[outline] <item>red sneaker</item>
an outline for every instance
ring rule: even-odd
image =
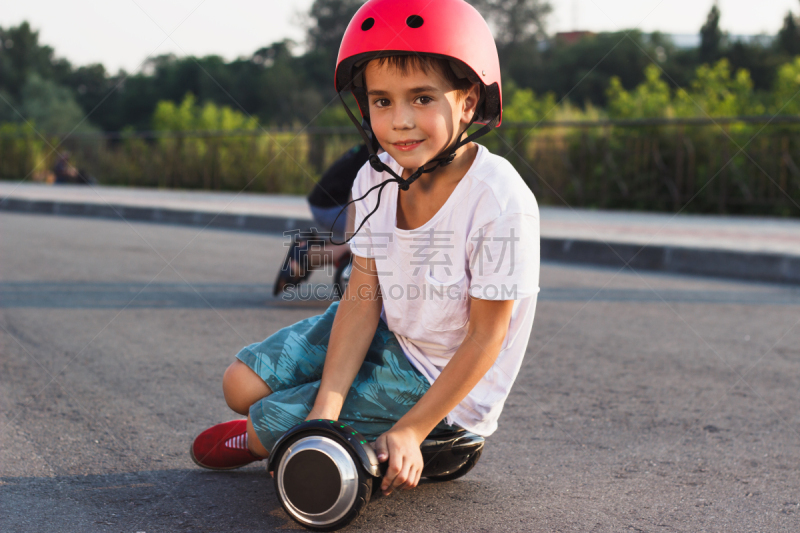
[[[196,437],[190,448],[190,456],[196,464],[204,468],[216,470],[226,470],[238,468],[253,462],[265,459],[252,453],[247,446],[247,419],[239,419],[218,424],[207,429]]]

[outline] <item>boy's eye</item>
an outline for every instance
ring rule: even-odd
[[[421,96],[417,99],[422,105],[427,104],[431,102],[432,100],[432,98],[428,96]]]
[[[389,105],[389,103],[388,99],[383,98],[381,99],[377,99],[372,103],[377,107],[384,107]]]

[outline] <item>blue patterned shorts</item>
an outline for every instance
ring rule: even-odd
[[[304,421],[313,406],[319,387],[330,333],[339,302],[333,302],[323,315],[313,316],[280,330],[262,342],[252,344],[242,349],[236,357],[260,376],[274,393],[250,406],[251,419],[258,438],[267,450],[271,450],[274,444],[287,430]],[[430,387],[428,381],[406,358],[396,338],[384,321],[380,320],[364,361],[347,395],[339,419],[351,426],[372,442],[388,430],[415,405]],[[437,425],[432,434],[457,429],[442,421]]]

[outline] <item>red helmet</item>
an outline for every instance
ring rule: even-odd
[[[370,0],[359,9],[347,27],[339,51],[335,76],[336,91],[351,90],[356,97],[363,117],[368,119],[368,108],[358,67],[364,66],[365,61],[379,57],[403,54],[422,54],[443,57],[457,62],[453,69],[459,77],[467,77],[482,84],[485,96],[482,108],[477,110],[475,122],[487,124],[496,119],[495,126],[499,126],[502,114],[501,75],[496,45],[486,22],[474,8],[463,0]]]

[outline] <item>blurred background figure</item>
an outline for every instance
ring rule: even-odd
[[[294,236],[274,286],[273,293],[277,296],[286,288],[307,280],[312,270],[319,269],[331,264],[338,270],[351,259],[349,244],[332,244],[331,237],[338,242],[344,242],[346,232],[352,232],[353,206],[342,212],[343,206],[348,203],[353,183],[360,168],[368,161],[369,153],[366,146],[362,144],[350,149],[328,168],[307,198],[318,233],[299,233]]]
[[[71,153],[67,150],[60,152],[53,169],[53,173],[55,177],[54,183],[59,184],[84,184],[88,185],[97,183],[97,180],[84,171],[73,166],[70,161]]]

